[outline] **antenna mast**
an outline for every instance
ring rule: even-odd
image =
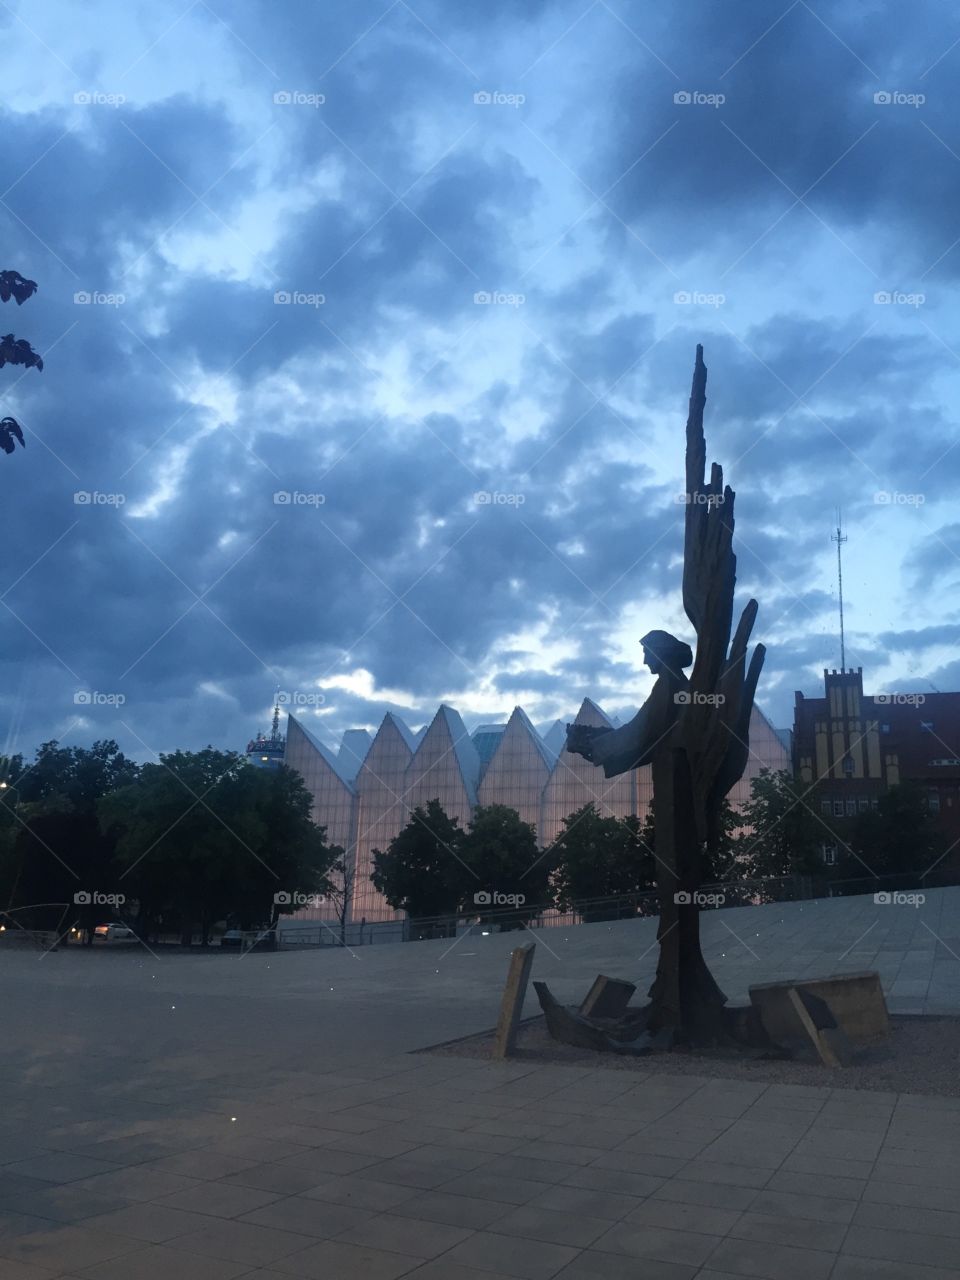
[[[842,569],[841,546],[848,541],[847,536],[842,534],[841,511],[838,507],[836,533],[831,536],[831,540],[837,542],[838,587],[841,655],[841,672],[845,671],[845,648],[844,625],[842,581]]]

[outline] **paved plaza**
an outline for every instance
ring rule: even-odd
[[[662,1057],[635,1070],[488,1062],[408,1052],[493,1025],[510,949],[529,936],[517,933],[342,952],[152,957],[144,952],[0,953],[4,1013],[0,1131],[0,1280],[277,1280],[294,1277],[334,1280],[551,1280],[725,1280],[748,1276],[779,1280],[940,1280],[960,1276],[960,1100],[836,1088],[836,1075],[816,1087],[673,1074]],[[960,1013],[960,888],[930,892],[920,907],[851,899],[720,911],[704,916],[705,952],[721,984],[734,1001],[755,981],[878,968],[894,1010]],[[535,970],[563,1000],[579,999],[599,969],[644,984],[654,971],[654,920],[538,931]]]

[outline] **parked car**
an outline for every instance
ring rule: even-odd
[[[133,942],[138,941],[138,937],[132,929],[120,922],[108,922],[96,926],[93,931],[94,939],[109,942]]]
[[[242,950],[274,950],[276,945],[276,931],[268,926],[259,929],[243,930],[236,928],[227,929],[222,936],[220,944],[222,948],[232,948]]]

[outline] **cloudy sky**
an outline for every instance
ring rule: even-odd
[[[278,684],[325,741],[396,710],[416,727],[445,699],[471,723],[503,717],[520,702],[537,722],[568,714],[588,695],[612,711],[637,704],[650,688],[636,639],[655,625],[691,637],[680,603],[682,432],[696,341],[704,342],[708,371],[707,442],[737,492],[738,590],[762,603],[756,634],[770,650],[757,699],[778,726],[791,723],[794,689],[817,693],[823,666],[839,666],[833,528],[843,507],[848,665],[863,665],[868,690],[958,689],[960,317],[955,306],[960,257],[960,17],[948,3],[758,0],[673,6],[632,0],[289,0],[45,2],[4,6],[2,262],[40,283],[33,300],[4,310],[5,326],[45,355],[45,370],[2,369],[2,410],[23,422],[28,448],[0,459],[4,520],[2,703],[7,751],[113,735],[138,758],[179,747],[240,747],[268,718]]]

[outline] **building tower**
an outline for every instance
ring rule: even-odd
[[[276,769],[283,764],[285,741],[280,732],[280,715],[279,690],[276,691],[275,702],[270,736],[267,737],[261,733],[249,742],[246,749],[246,757],[255,767]]]

